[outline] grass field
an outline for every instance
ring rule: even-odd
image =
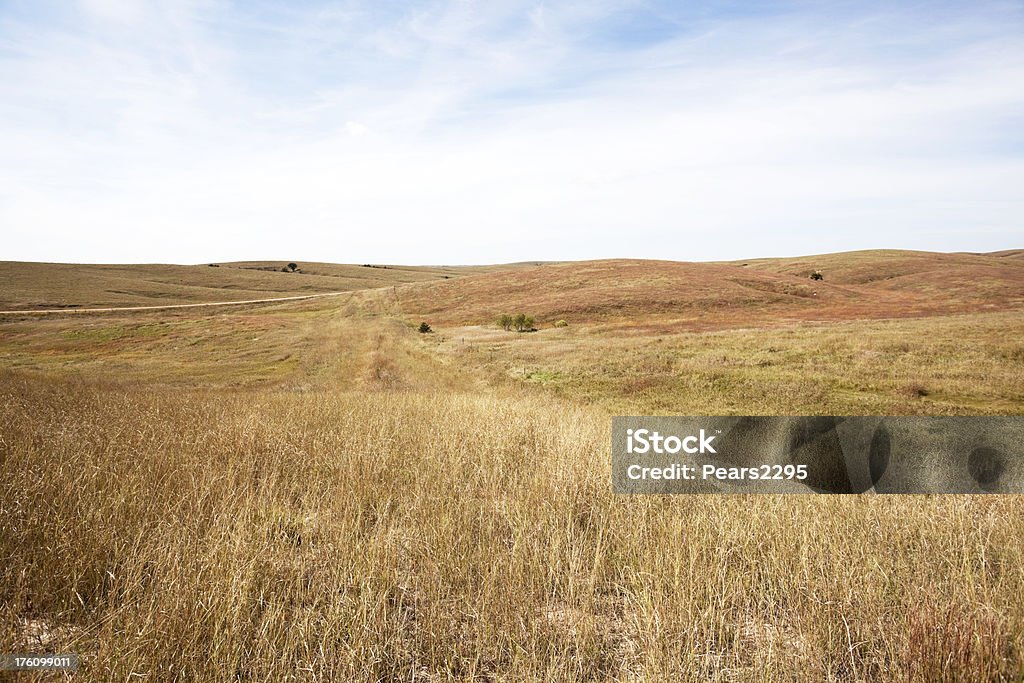
[[[1024,262],[1012,255],[945,255],[884,252],[724,264],[641,262],[521,265],[495,272],[427,273],[418,281],[365,282],[342,297],[222,309],[7,317],[0,320],[0,600],[0,652],[80,651],[86,659],[77,680],[223,680],[1018,681],[1024,678],[1024,506],[1016,496],[810,496],[618,497],[610,494],[609,419],[612,414],[1024,414]],[[518,335],[493,325],[497,313],[521,311],[537,316],[539,332]],[[3,291],[11,307],[28,307],[45,285]],[[78,302],[113,302],[101,285]],[[825,283],[809,282],[803,269],[824,269]],[[421,319],[435,326],[433,335],[415,331]],[[261,277],[302,275],[251,271]]]
[[[246,262],[191,265],[93,265],[7,262],[0,261],[0,310],[18,310],[160,305],[245,300],[367,289],[456,277],[467,274],[518,270],[529,264],[483,267],[356,265],[300,263],[296,272],[281,272],[290,262]]]

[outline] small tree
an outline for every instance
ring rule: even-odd
[[[294,272],[298,269],[298,265],[295,263],[289,263],[287,266],[288,271],[293,272]]]
[[[514,315],[513,322],[514,329],[519,332],[525,332],[533,330],[535,321],[532,316],[528,316],[522,313]]]
[[[823,280],[823,273],[819,270],[814,270],[809,277],[812,280],[819,281]]]
[[[535,330],[535,318],[522,313],[518,313],[514,315],[503,314],[498,317],[497,322],[500,327],[506,331],[514,330],[518,332],[526,332]]]
[[[418,328],[418,331],[423,334],[430,333],[432,332],[432,328],[428,323],[424,321],[425,322],[421,322]]]

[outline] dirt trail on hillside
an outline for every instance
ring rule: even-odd
[[[121,307],[78,308],[8,310],[0,311],[0,315],[11,315],[28,314],[35,315],[69,313],[121,312],[174,309],[225,306],[268,303],[305,300],[349,294],[353,292],[329,292],[285,297],[254,299],[248,300],[156,305]]]

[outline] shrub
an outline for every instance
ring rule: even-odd
[[[819,281],[823,280],[823,273],[819,270],[814,270],[809,277],[812,280]]]
[[[526,316],[525,314],[518,314],[515,318],[515,325],[518,332],[534,331],[534,318],[530,316]]]
[[[425,322],[421,322],[418,328],[418,331],[423,334],[430,333],[432,332],[432,328],[428,323],[424,321]]]
[[[534,331],[535,319],[523,313],[519,313],[514,315],[502,314],[498,319],[498,325],[507,331],[513,330],[520,332]]]
[[[289,272],[294,272],[298,269],[298,265],[295,263],[290,263],[286,266]]]
[[[556,327],[567,327],[568,325],[567,321],[563,319],[559,319],[554,325]]]

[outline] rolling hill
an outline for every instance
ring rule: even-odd
[[[424,283],[400,289],[401,306],[406,313],[446,324],[462,325],[491,323],[502,312],[526,312],[545,325],[564,318],[571,323],[612,323],[629,325],[674,324],[693,330],[800,320],[843,320],[913,317],[983,310],[1008,310],[1024,305],[1024,261],[997,256],[898,251],[867,251],[788,259],[769,259],[724,263],[692,263],[665,261],[619,260],[561,263],[506,273],[487,273],[449,281]],[[823,270],[824,281],[811,281],[808,276],[813,270]]]
[[[0,310],[156,305],[229,301],[360,290],[393,289],[392,299],[375,298],[392,312],[442,325],[488,325],[501,313],[527,312],[543,325],[560,320],[630,329],[635,327],[701,330],[794,322],[918,317],[984,311],[1012,310],[1024,304],[1024,262],[1018,251],[979,254],[876,250],[798,257],[711,263],[627,259],[550,263],[535,262],[489,266],[399,266],[302,263],[299,272],[281,272],[282,262],[240,262],[211,265],[85,265],[0,262]],[[813,281],[807,276],[815,270],[823,271],[824,281]]]
[[[142,264],[121,265],[0,262],[0,310],[16,310],[178,304],[241,300],[367,289],[456,277],[466,274],[519,268],[517,265],[486,267],[352,265],[348,264],[302,263],[299,272],[280,272],[288,261],[272,262],[261,261],[195,265]]]
[[[608,428],[611,415],[1019,415],[1024,413],[1024,316],[1020,260],[1012,256],[862,252],[720,264],[625,260],[513,265],[497,269],[389,268],[303,263],[304,273],[280,273],[280,263],[254,262],[208,266],[75,266],[2,264],[2,297],[22,305],[241,299],[349,288],[351,294],[243,306],[0,317],[0,587],[0,652],[81,652],[80,680],[288,680],[307,673],[318,680],[893,680],[1017,680],[1024,667],[1024,549],[1019,496],[619,496],[611,491]],[[521,311],[539,316],[537,334],[508,333],[494,324],[494,314]],[[806,268],[823,269],[825,281],[809,281]],[[425,318],[436,333],[416,331]]]

